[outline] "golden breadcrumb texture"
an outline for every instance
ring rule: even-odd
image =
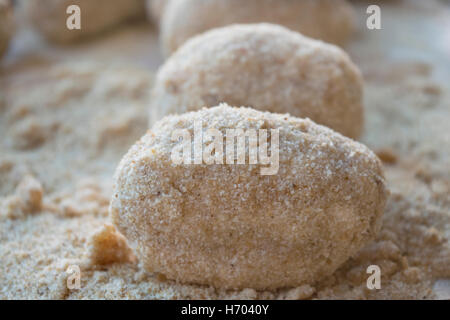
[[[69,290],[67,284],[69,266],[78,266],[81,270],[82,290],[93,272],[101,272],[115,265],[128,270],[132,257],[123,237],[108,223],[108,209],[111,196],[112,176],[119,160],[128,149],[146,130],[148,120],[143,116],[147,110],[149,90],[153,76],[147,72],[127,65],[106,64],[83,60],[76,62],[41,64],[33,67],[31,63],[25,71],[20,68],[0,75],[0,136],[4,137],[0,141],[0,299],[65,299],[78,292]],[[104,292],[98,292],[100,298]]]
[[[281,25],[304,34],[307,36],[340,45],[347,43],[354,29],[354,10],[346,0],[218,0],[178,0],[170,2],[167,6],[167,10],[162,21],[162,41],[165,52],[168,55],[173,52],[191,37],[211,29],[238,23],[259,23],[263,22]]]
[[[310,39],[283,27],[267,24],[236,25],[213,30],[190,40],[168,60],[159,70],[153,92],[150,122],[152,124],[167,114],[179,113],[196,110],[204,106],[211,107],[223,102],[236,106],[248,106],[259,110],[290,114],[299,117],[307,117],[320,124],[325,125],[351,138],[357,138],[363,129],[363,81],[360,73],[347,54],[338,47]]]
[[[211,285],[222,288],[241,288],[272,289],[313,283],[332,273],[344,262],[375,236],[379,229],[387,195],[380,161],[367,147],[311,121],[280,114],[265,113],[248,108],[233,108],[223,104],[217,107],[165,118],[134,145],[120,163],[115,176],[115,187],[110,208],[113,222],[130,242],[147,270],[163,274],[168,278],[182,282]],[[186,129],[193,133],[195,121],[203,121],[204,130],[214,128],[226,135],[227,129],[279,129],[279,171],[273,176],[260,175],[259,165],[216,164],[212,165],[172,164],[171,153],[178,142],[171,139],[175,129]],[[306,293],[291,293],[300,296]]]
[[[58,43],[68,43],[84,39],[105,31],[123,22],[142,17],[145,10],[145,4],[143,0],[39,0],[29,0],[25,2],[25,8],[27,15],[35,28],[41,32],[48,40]],[[69,30],[66,25],[69,15],[66,11],[70,5],[76,5],[80,7],[81,13],[81,29]]]
[[[12,4],[10,0],[0,0],[0,59],[4,53],[5,53],[9,43],[11,37],[13,32],[13,8]]]
[[[171,0],[146,0],[146,6],[147,12],[149,19],[159,26],[160,23],[165,12],[166,7],[169,1]]]

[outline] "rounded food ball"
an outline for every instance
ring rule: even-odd
[[[168,116],[159,122],[131,148],[121,161],[115,173],[115,185],[110,207],[112,221],[129,242],[148,271],[165,275],[168,279],[223,288],[253,288],[262,290],[311,284],[331,274],[344,262],[375,236],[379,229],[387,195],[380,161],[367,147],[309,120],[254,110],[250,108],[236,108],[223,105],[180,115]],[[198,122],[203,123],[203,130],[218,129],[225,138],[228,129],[279,130],[279,169],[274,175],[261,175],[261,164],[192,164],[175,165],[172,161],[172,153],[181,142],[172,136],[175,130],[186,129],[193,133]],[[205,141],[201,145],[205,148],[211,142]]]
[[[167,5],[170,0],[146,0],[146,4],[148,15],[151,20],[155,22],[155,24],[159,26],[159,25],[162,20],[163,15],[165,11],[165,9]]]
[[[162,41],[164,50],[167,56],[174,51],[190,38],[207,30],[232,24],[257,23],[265,22],[282,25],[310,37],[320,39],[327,42],[343,45],[348,41],[354,29],[354,9],[344,0],[176,0],[170,2],[167,7],[167,11],[162,22]]]
[[[25,9],[30,20],[36,29],[38,30],[50,41],[58,43],[68,43],[77,41],[94,36],[99,33],[106,31],[119,24],[132,19],[145,16],[145,2],[142,0],[27,0]],[[81,15],[81,29],[68,30],[66,23],[70,15],[66,12],[67,8],[72,5],[76,5],[80,7]]]
[[[0,0],[0,59],[6,51],[13,32],[13,9],[12,4],[10,0]]]
[[[150,125],[164,116],[216,105],[223,102],[236,106],[248,106],[259,110],[290,114],[299,117],[307,117],[320,124],[325,125],[351,138],[358,138],[363,128],[363,81],[359,70],[352,62],[347,54],[338,47],[308,38],[280,26],[268,24],[256,24],[252,25],[235,25],[209,31],[190,40],[165,62],[157,74],[150,111]]]

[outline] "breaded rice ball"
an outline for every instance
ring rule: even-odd
[[[13,9],[12,4],[10,0],[0,0],[0,59],[6,51],[13,32]]]
[[[160,23],[166,7],[169,1],[172,1],[170,0],[146,0],[146,4],[148,15],[151,20],[155,22],[155,24],[159,26]]]
[[[307,117],[320,124],[325,125],[351,138],[358,138],[363,128],[363,81],[359,70],[344,51],[333,45],[310,39],[280,26],[268,24],[256,24],[252,25],[236,25],[215,29],[191,39],[171,57],[166,62],[159,70],[156,78],[150,112],[150,125],[168,114],[173,114],[196,110],[203,107],[211,107],[223,102],[236,106],[248,106],[259,110],[290,114],[299,117]]]
[[[264,22],[282,25],[292,30],[297,31],[307,36],[343,46],[349,39],[354,29],[354,9],[344,0],[176,0],[170,2],[167,7],[167,11],[162,22],[162,43],[166,55],[170,55],[188,39],[207,30],[232,24],[259,23]]]
[[[365,146],[311,121],[284,115],[258,111],[250,108],[234,108],[224,105],[184,114],[166,117],[158,123],[131,148],[121,161],[115,174],[115,185],[110,207],[112,221],[134,249],[143,265],[148,271],[163,274],[168,278],[185,283],[208,285],[220,288],[253,288],[262,290],[311,284],[331,274],[344,262],[375,236],[379,229],[387,195],[381,164],[376,155]],[[274,175],[262,175],[260,169],[265,166],[258,164],[217,164],[174,164],[172,156],[182,142],[173,136],[174,132],[185,129],[192,134],[191,139],[195,140],[196,123],[202,123],[203,135],[209,129],[217,129],[225,139],[230,129],[257,130],[279,130],[279,167]],[[201,145],[205,151],[211,141],[205,138]]]
[[[25,3],[26,12],[34,26],[37,29],[50,41],[58,43],[68,43],[84,39],[105,31],[117,25],[126,21],[145,16],[145,4],[144,0],[27,0]],[[81,12],[81,30],[69,30],[66,25],[66,21],[70,15],[66,12],[67,8],[72,5],[79,5]]]

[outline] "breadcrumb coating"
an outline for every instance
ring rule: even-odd
[[[145,11],[145,4],[143,0],[39,0],[30,0],[25,1],[27,14],[34,27],[38,30],[50,41],[58,43],[68,43],[84,39],[105,31],[119,24],[131,19],[142,16]],[[66,26],[66,21],[69,16],[66,11],[70,5],[79,5],[81,12],[81,30],[69,30]]]
[[[269,24],[257,24],[253,25],[236,25],[213,30],[191,39],[179,50],[159,69],[155,83],[150,111],[150,125],[166,115],[196,110],[203,107],[211,107],[223,102],[236,106],[248,106],[259,110],[280,113],[288,113],[297,117],[307,117],[320,124],[325,125],[351,138],[358,138],[363,128],[363,81],[359,70],[352,62],[347,54],[336,46],[310,39],[283,27]]]
[[[220,106],[180,115],[166,117],[158,123],[132,147],[120,163],[115,174],[115,184],[110,210],[112,221],[136,251],[140,261],[148,271],[162,274],[166,277],[180,282],[210,285],[220,288],[238,288],[271,289],[311,284],[331,274],[344,262],[375,236],[378,231],[387,196],[381,162],[367,147],[309,120],[279,114],[265,113],[249,108],[233,108],[223,104]],[[174,165],[171,160],[171,153],[177,142],[172,141],[172,132],[176,129],[194,130],[194,122],[202,120],[205,125],[204,130],[214,128],[226,135],[226,129],[279,129],[279,173],[271,176],[261,176],[257,165]]]
[[[238,23],[259,23],[263,22],[281,25],[310,37],[343,46],[349,40],[354,28],[354,10],[346,0],[218,0],[177,0],[169,2],[162,24],[162,42],[166,55],[170,55],[188,39],[211,29]]]
[[[11,37],[13,32],[13,8],[10,0],[0,0],[0,59],[6,51]]]

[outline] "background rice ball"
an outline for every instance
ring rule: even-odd
[[[43,0],[27,0],[25,3],[26,12],[35,28],[39,30],[48,40],[59,43],[67,43],[87,38],[109,29],[123,22],[144,16],[145,8],[145,4],[144,0]],[[78,5],[81,10],[81,30],[69,30],[65,24],[69,15],[66,11],[70,5]]]
[[[13,9],[12,4],[10,0],[0,0],[0,59],[6,51],[11,37],[13,32]]]
[[[171,0],[146,0],[146,4],[148,15],[151,20],[155,22],[155,24],[159,26],[160,23],[166,7],[167,5]]]
[[[331,274],[344,262],[375,236],[379,229],[387,195],[380,161],[368,148],[329,129],[307,120],[245,108],[233,108],[224,105],[180,115],[166,117],[158,123],[130,149],[121,161],[116,171],[114,191],[110,205],[111,219],[135,250],[143,266],[150,272],[160,273],[171,279],[186,283],[209,285],[222,288],[238,288],[273,289],[313,283]],[[201,122],[204,130],[215,129],[225,138],[230,129],[257,130],[279,130],[279,167],[273,175],[261,175],[261,164],[231,164],[223,160],[223,164],[173,164],[172,154],[180,142],[171,135],[176,131],[186,129],[194,140],[195,124]],[[204,151],[210,140],[201,143]]]
[[[254,25],[235,25],[209,31],[190,40],[173,55],[166,62],[159,70],[156,78],[150,110],[150,125],[165,115],[195,110],[205,106],[210,107],[223,102],[236,106],[248,106],[260,110],[289,114],[299,117],[307,117],[320,124],[325,125],[351,138],[357,138],[363,129],[363,82],[359,71],[344,51],[333,45],[310,39],[280,26],[268,24],[256,24]]]
[[[279,24],[313,38],[321,39],[327,42],[343,45],[348,41],[354,28],[354,10],[345,0],[176,0],[170,2],[162,23],[162,41],[165,53],[168,55],[174,51],[192,36],[199,34],[210,29],[238,23],[258,23],[262,22]]]

